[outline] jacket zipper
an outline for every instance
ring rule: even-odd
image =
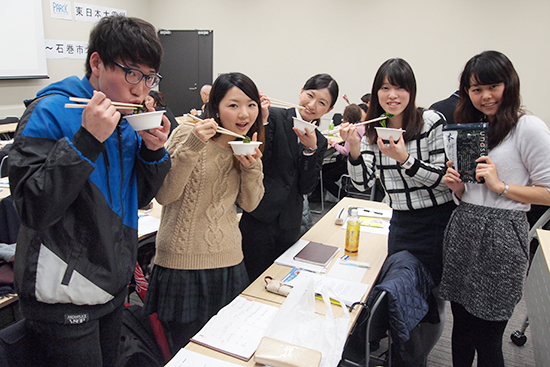
[[[113,202],[112,195],[110,187],[110,173],[109,175],[110,169],[110,164],[107,152],[107,149],[102,153],[106,167],[107,175],[107,186],[109,194],[109,198],[111,207],[113,206]]]
[[[120,186],[120,193],[121,213],[121,217],[124,218],[124,213],[125,209],[123,199],[124,176],[123,161],[122,139],[122,136],[120,122],[117,126],[117,132],[119,149],[120,171],[121,175]]]

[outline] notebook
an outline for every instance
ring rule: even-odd
[[[303,249],[294,256],[294,260],[316,265],[327,267],[330,262],[335,255],[339,251],[339,247],[331,246],[322,244],[322,243],[310,241]]]
[[[190,339],[193,342],[245,361],[249,360],[255,352],[279,308],[277,307],[237,296],[233,301],[224,307],[206,323],[200,331]]]

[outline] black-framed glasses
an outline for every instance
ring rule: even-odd
[[[149,88],[153,88],[157,86],[160,82],[162,77],[159,73],[153,74],[148,75],[137,69],[125,67],[117,62],[114,62],[114,64],[122,69],[125,73],[125,78],[128,83],[132,84],[136,84],[140,83],[143,78],[145,78],[145,85]]]

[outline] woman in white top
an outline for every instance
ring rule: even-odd
[[[460,204],[453,213],[446,230],[444,242],[444,267],[440,290],[440,295],[451,302],[454,319],[452,338],[453,366],[471,366],[476,350],[478,354],[478,366],[504,366],[502,351],[502,337],[507,322],[521,296],[529,261],[528,223],[525,214],[532,204],[550,205],[550,131],[544,122],[535,116],[527,115],[520,105],[519,78],[510,60],[500,52],[486,51],[469,60],[460,78],[460,99],[454,117],[456,123],[489,121],[488,141],[490,154],[477,159],[476,179],[481,183],[464,183],[450,161],[444,181],[453,192]]]

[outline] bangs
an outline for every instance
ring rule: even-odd
[[[412,69],[409,73],[403,66],[394,64],[389,67],[386,73],[386,76],[390,84],[397,87],[401,87],[408,91],[409,93],[413,93],[415,90],[416,82],[414,78],[414,74],[412,74]]]
[[[479,85],[485,85],[498,84],[505,81],[501,75],[493,70],[482,69],[477,72],[474,71],[471,75],[475,81]],[[467,87],[470,88],[470,84],[471,77],[468,81]]]

